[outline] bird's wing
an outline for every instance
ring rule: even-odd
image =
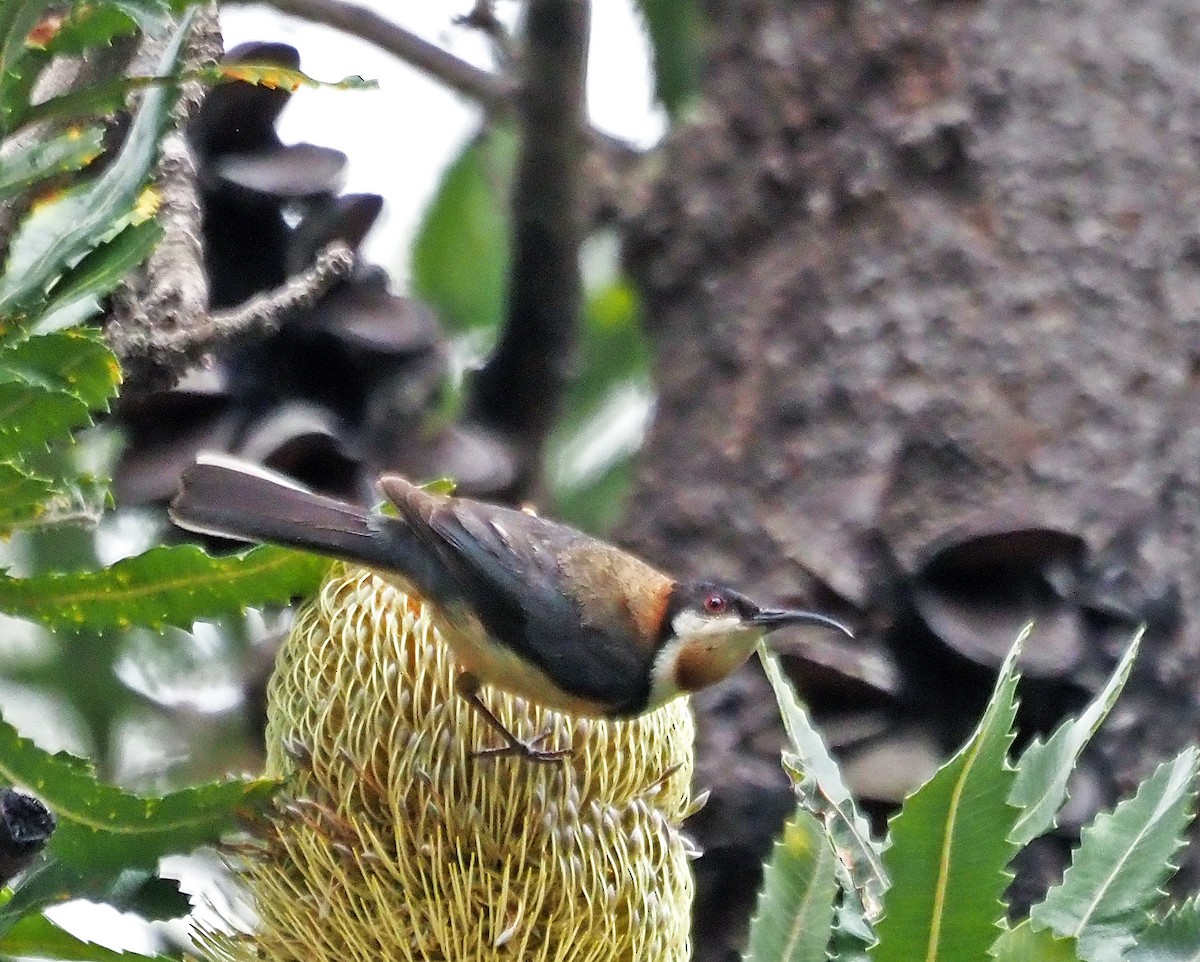
[[[645,704],[640,680],[649,678],[649,662],[653,655],[622,629],[588,622],[580,605],[578,571],[564,570],[564,559],[589,555],[589,548],[617,555],[615,550],[570,527],[516,510],[465,499],[431,494],[398,477],[384,477],[379,485],[415,534],[435,553],[456,584],[442,602],[464,601],[493,638],[555,679],[571,678],[573,693],[620,710]],[[593,597],[611,595],[625,586],[616,583],[590,586]],[[605,581],[611,568],[602,567],[599,580]]]
[[[649,654],[619,625],[604,627],[586,622],[571,583],[565,583],[561,560],[592,539],[573,528],[510,509],[452,499],[430,514],[429,526],[443,539],[461,567],[464,584],[470,586],[472,604],[487,628],[500,640],[556,678],[571,677],[578,693],[613,706],[635,703],[642,694],[637,687],[648,672]]]
[[[455,499],[433,511],[428,520],[429,529],[441,539],[461,571],[465,582],[476,587],[478,603],[518,611],[522,621],[576,620],[573,601],[563,595],[557,559],[560,552],[572,542],[585,537],[572,529],[511,509]]]

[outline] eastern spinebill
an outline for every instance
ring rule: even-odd
[[[429,491],[393,474],[382,477],[378,485],[397,513],[373,512],[308,490],[280,474],[224,456],[208,455],[187,470],[169,511],[174,522],[187,530],[243,541],[277,543],[359,563],[434,607],[438,627],[462,668],[458,689],[504,739],[504,747],[475,753],[481,755],[514,754],[537,760],[561,759],[568,751],[544,751],[515,737],[487,708],[477,694],[480,683],[490,684],[539,704],[568,713],[609,718],[630,718],[723,679],[747,660],[759,640],[774,629],[796,624],[817,624],[851,634],[837,621],[814,612],[762,607],[728,586],[708,581],[678,581],[627,552],[566,525],[519,510]]]

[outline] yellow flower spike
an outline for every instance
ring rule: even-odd
[[[300,613],[278,659],[268,692],[268,772],[286,777],[293,802],[280,808],[259,859],[242,846],[237,867],[259,917],[252,936],[207,930],[198,935],[210,958],[227,962],[401,962],[407,960],[555,962],[683,962],[688,958],[693,882],[680,824],[690,805],[694,720],[683,698],[631,721],[614,722],[561,715],[492,689],[483,690],[488,705],[517,737],[532,738],[550,728],[549,748],[569,742],[574,751],[564,764],[536,764],[520,758],[476,759],[471,751],[496,744],[496,735],[455,690],[457,668],[426,607],[365,569],[337,565],[314,603]]]

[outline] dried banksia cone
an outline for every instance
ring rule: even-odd
[[[564,763],[540,764],[517,758],[478,759],[471,752],[499,744],[499,738],[455,691],[456,665],[427,607],[366,570],[338,565],[311,606],[300,613],[279,658],[268,696],[268,772],[288,778],[288,795],[272,822],[262,827],[260,846],[242,851],[239,871],[260,919],[252,935],[201,934],[213,958],[278,962],[349,962],[353,960],[547,960],[657,962],[688,959],[692,886],[688,843],[678,828],[690,805],[694,721],[685,699],[627,723],[575,718],[533,706],[494,689],[483,689],[484,701],[519,738],[532,738],[550,728],[547,749],[570,744],[574,753]]]

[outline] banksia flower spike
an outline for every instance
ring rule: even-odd
[[[456,666],[426,606],[364,569],[337,565],[314,603],[300,613],[279,658],[269,691],[268,770],[287,779],[287,794],[273,820],[260,828],[260,845],[242,848],[238,868],[259,917],[253,934],[200,933],[200,940],[213,960],[280,962],[543,960],[665,962],[688,959],[692,886],[688,842],[678,827],[691,806],[693,719],[685,699],[627,723],[571,718],[485,688],[484,701],[519,738],[551,731],[546,748],[569,742],[574,751],[564,764],[536,764],[520,758],[476,759],[470,752],[497,744],[497,736],[454,690]]]

